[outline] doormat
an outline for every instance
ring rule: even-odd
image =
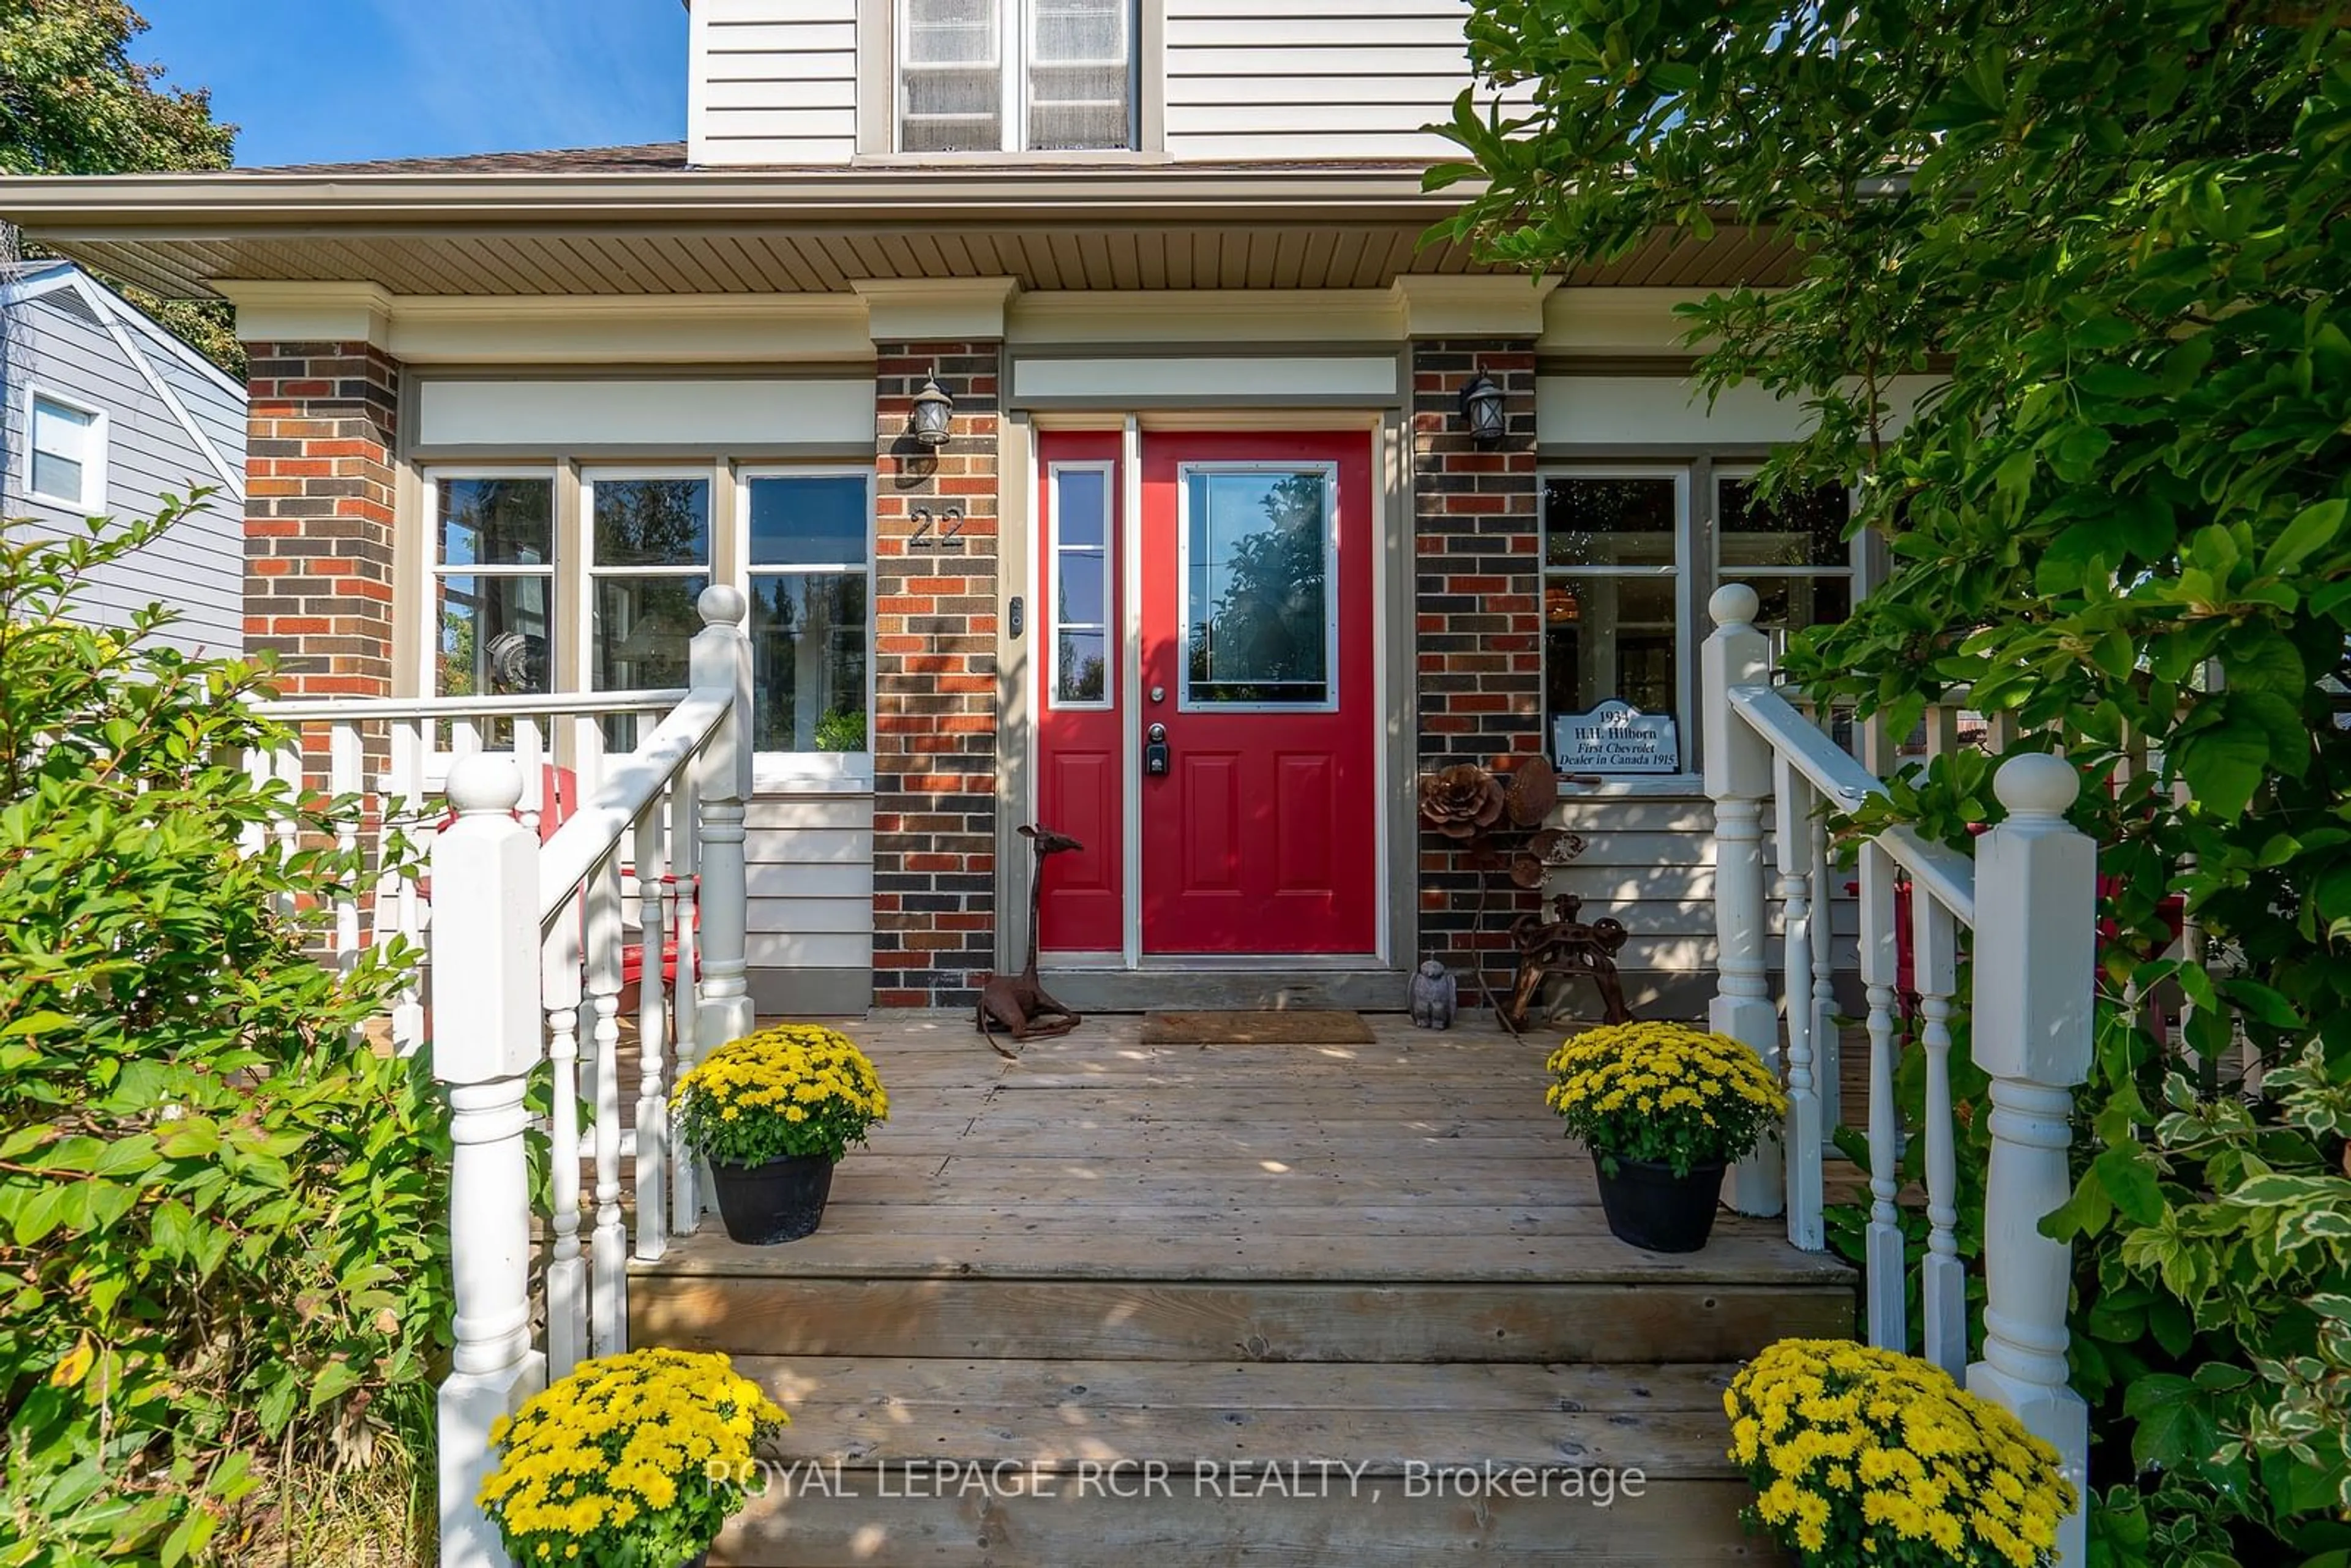
[[[1149,1013],[1145,1018],[1141,1042],[1148,1046],[1201,1045],[1371,1045],[1376,1039],[1364,1018],[1351,1010],[1227,1010]]]

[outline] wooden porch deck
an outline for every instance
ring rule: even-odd
[[[631,1280],[633,1342],[730,1350],[794,1415],[775,1455],[788,1482],[723,1537],[714,1562],[731,1564],[1216,1563],[1408,1563],[1473,1550],[1512,1563],[1672,1563],[1769,1559],[1735,1521],[1747,1492],[1724,1458],[1720,1391],[1732,1362],[1782,1334],[1851,1333],[1853,1276],[1841,1264],[1789,1249],[1777,1224],[1724,1217],[1708,1249],[1686,1258],[1643,1254],[1606,1234],[1587,1156],[1565,1142],[1541,1100],[1547,1036],[1517,1041],[1490,1028],[1421,1032],[1399,1016],[1374,1017],[1372,1046],[1144,1047],[1137,1017],[1106,1017],[1004,1062],[973,1032],[968,1015],[908,1013],[850,1024],[891,1087],[893,1119],[840,1166],[822,1231],[783,1248],[738,1248],[712,1223]],[[1236,1496],[1232,1465],[1256,1479],[1268,1461],[1305,1467],[1280,1496]],[[1605,1508],[1558,1490],[1631,1469],[1645,1479]],[[1437,1472],[1502,1466],[1468,1496],[1429,1495]],[[1114,1496],[1121,1475],[1149,1495]]]

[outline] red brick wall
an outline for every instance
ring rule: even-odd
[[[995,965],[998,497],[1000,346],[994,342],[877,343],[878,522],[873,593],[875,671],[874,1000],[877,1006],[968,1006]],[[906,434],[913,396],[932,371],[955,402],[951,441],[942,449],[921,448]],[[948,507],[962,507],[962,528],[946,549],[924,549],[915,538],[918,507],[933,511],[932,538],[944,531]]]
[[[1541,747],[1541,538],[1535,448],[1535,358],[1532,343],[1521,340],[1426,340],[1415,342],[1413,394],[1418,768],[1423,774],[1469,760],[1501,770]],[[1420,948],[1462,963],[1468,947],[1505,947],[1512,906],[1533,910],[1540,896],[1497,891],[1483,933],[1471,936],[1479,891],[1479,874],[1461,866],[1445,839],[1424,829],[1420,840]],[[1461,389],[1479,372],[1488,376],[1506,393],[1506,435],[1499,446],[1481,450],[1470,440],[1459,404]]]
[[[247,346],[250,364],[245,598],[246,649],[276,652],[284,695],[389,695],[392,673],[394,479],[400,368],[367,343],[255,342]]]

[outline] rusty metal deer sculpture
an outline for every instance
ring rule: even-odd
[[[993,976],[984,986],[977,1008],[977,1027],[998,1054],[1015,1060],[1019,1054],[998,1042],[991,1022],[1019,1042],[1064,1034],[1079,1026],[1082,1018],[1044,992],[1036,972],[1042,884],[1047,859],[1054,854],[1084,849],[1081,842],[1040,824],[1021,826],[1017,831],[1030,840],[1034,852],[1026,966],[1018,977]]]

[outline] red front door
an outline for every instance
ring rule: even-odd
[[[1376,947],[1378,909],[1371,459],[1364,433],[1305,434],[1146,434],[1143,439],[1140,635],[1140,943],[1144,955],[1371,954]]]

